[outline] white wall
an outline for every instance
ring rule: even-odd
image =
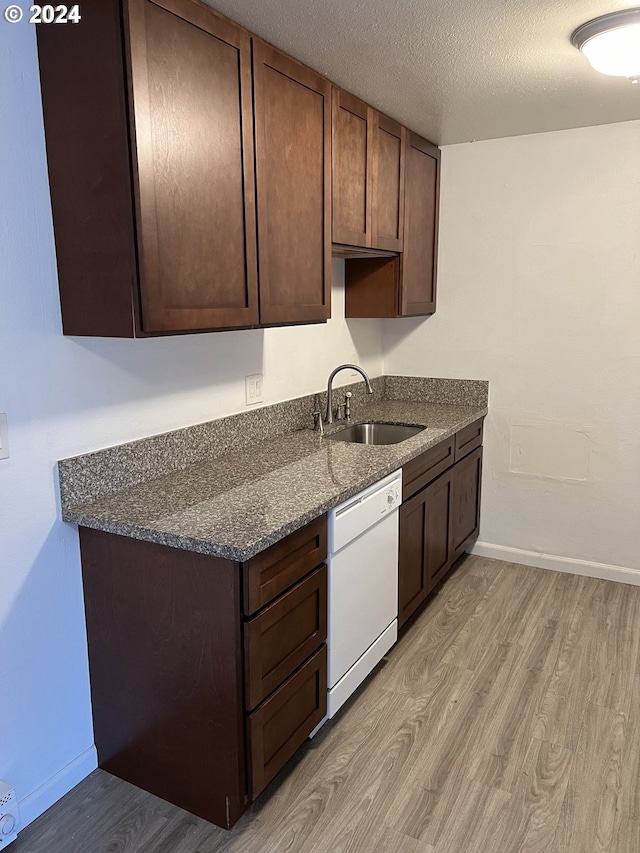
[[[608,573],[593,563],[640,569],[640,121],[452,146],[443,148],[438,312],[427,320],[386,321],[383,338],[386,373],[490,379],[490,413],[486,423],[483,507],[480,540],[492,547],[485,553],[562,568]],[[540,554],[562,558],[558,561],[541,559]]]
[[[381,327],[378,321],[344,321],[343,262],[334,262],[334,317],[327,325],[131,341],[62,337],[45,157],[34,32],[25,22],[11,26],[2,21],[2,303],[0,311],[0,411],[8,412],[11,456],[0,463],[1,642],[0,669],[0,777],[15,786],[25,823],[36,816],[95,766],[90,705],[77,529],[61,522],[54,467],[57,459],[245,410],[244,375],[263,372],[265,404],[323,389],[331,368],[355,357],[373,377],[382,371]]]

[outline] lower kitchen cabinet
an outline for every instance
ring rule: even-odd
[[[480,512],[480,490],[482,467],[482,449],[478,448],[455,465],[452,471],[452,483],[450,509],[451,513],[450,524],[451,535],[450,544],[453,561],[461,555],[469,541],[478,535]]]
[[[403,624],[424,600],[439,578],[451,564],[450,539],[450,516],[452,485],[451,472],[447,472],[402,505],[400,512],[399,591],[399,625]]]
[[[477,536],[479,526],[482,448],[477,443],[482,441],[482,421],[478,421],[458,433],[454,440],[450,439],[432,448],[409,463],[403,470],[403,491],[404,501],[400,509],[399,582],[399,605],[398,626],[402,626],[425,600],[431,591],[446,574],[471,540]],[[461,449],[454,464],[456,449]],[[477,436],[471,440],[471,433]]]
[[[94,730],[100,767],[220,826],[230,828],[326,715],[326,635],[327,625],[326,520],[324,515],[243,564],[83,527],[80,532]]]

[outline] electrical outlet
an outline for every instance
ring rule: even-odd
[[[9,451],[8,428],[7,417],[6,413],[0,413],[0,459],[9,458]]]
[[[253,405],[262,402],[263,396],[263,374],[257,374],[253,375],[245,376],[245,389],[246,405]]]

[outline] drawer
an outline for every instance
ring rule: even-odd
[[[244,564],[244,615],[251,615],[267,604],[323,562],[327,555],[327,522],[325,514],[306,525],[257,555]]]
[[[456,433],[455,438],[455,461],[457,462],[473,450],[482,445],[483,435],[483,419],[479,419]]]
[[[403,466],[403,500],[406,500],[434,479],[454,463],[454,437],[450,437],[409,462]]]
[[[247,710],[255,708],[261,701],[287,678],[327,639],[327,567],[323,565],[245,624],[245,702]]]
[[[259,794],[302,744],[310,733],[326,715],[327,697],[327,657],[326,648],[324,644],[307,662],[247,718],[247,734],[250,776],[250,793],[252,800]]]

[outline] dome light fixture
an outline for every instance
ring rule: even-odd
[[[626,77],[637,83],[640,78],[640,6],[613,12],[584,23],[574,31],[571,37],[571,43],[585,55],[594,69],[606,75]]]

